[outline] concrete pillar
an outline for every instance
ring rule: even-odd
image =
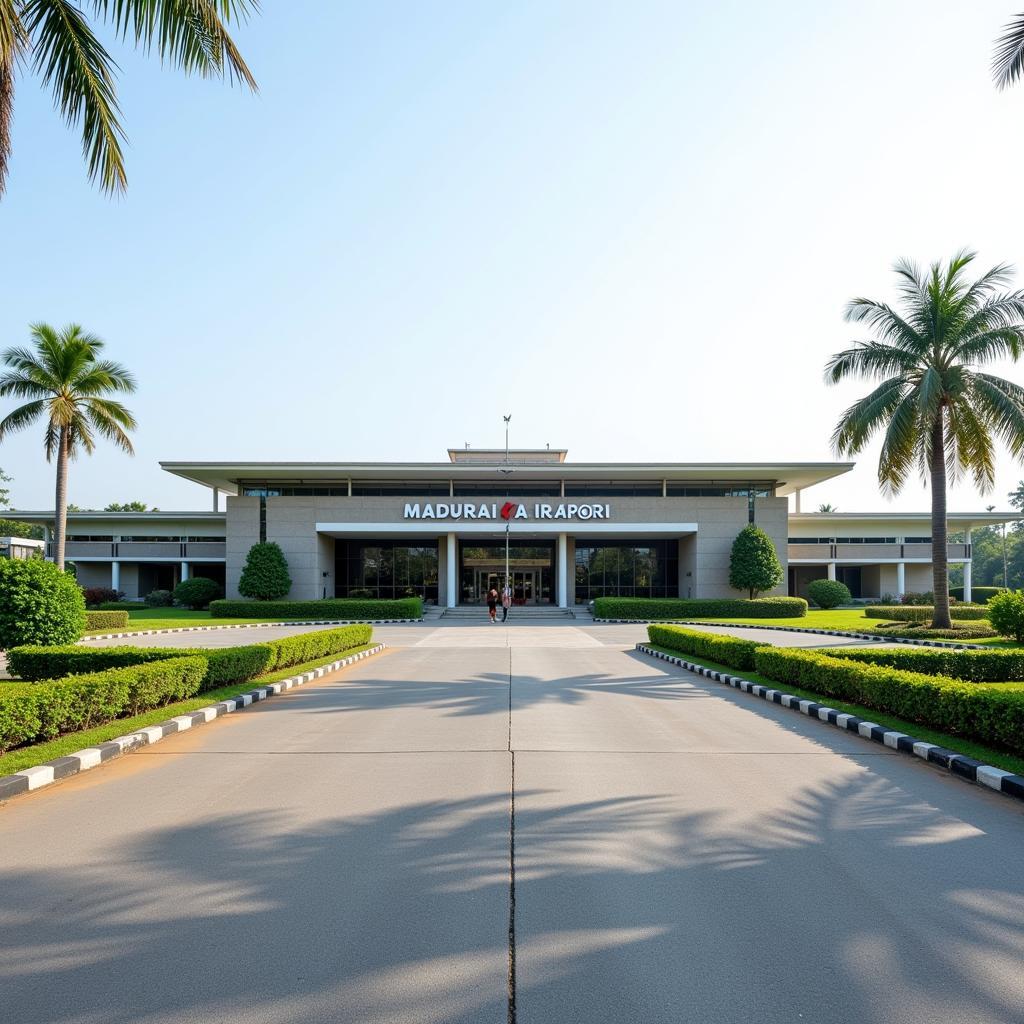
[[[183,560],[181,563],[181,581],[183,582],[189,579],[189,563]]]
[[[115,591],[120,591],[120,563],[116,561],[111,562],[111,588]]]
[[[219,489],[216,487],[212,487],[212,509],[214,512],[218,512],[219,498]]]
[[[836,580],[836,563],[830,561],[827,565],[827,578],[830,580]]]
[[[456,607],[458,603],[458,577],[457,542],[455,533],[447,533],[446,565],[447,571],[447,607],[452,608]]]
[[[801,490],[797,488],[794,492],[795,504],[795,514],[801,514]]]
[[[897,562],[897,596],[902,597],[905,593],[906,589],[905,578],[905,569],[906,567],[904,562]]]
[[[972,565],[970,561],[963,562],[963,578],[964,582],[963,599],[966,603],[972,601]]]
[[[562,608],[567,607],[568,580],[567,535],[563,533],[558,533],[556,569],[557,577],[557,605]]]

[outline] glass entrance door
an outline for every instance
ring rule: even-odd
[[[539,603],[540,587],[540,570],[511,570],[510,574],[513,606],[519,606]],[[504,570],[498,571],[479,567],[475,573],[473,598],[476,602],[484,603],[488,593],[492,588],[501,594],[505,579]]]

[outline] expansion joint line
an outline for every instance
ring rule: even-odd
[[[507,1024],[516,1024],[516,964],[515,909],[516,896],[515,887],[515,753],[512,749],[511,742],[512,712],[512,651],[510,646],[509,653],[508,743],[510,758],[509,848],[509,900],[508,945],[507,1006]]]

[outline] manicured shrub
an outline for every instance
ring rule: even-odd
[[[268,642],[263,645],[274,651],[274,659],[271,665],[271,670],[276,670],[338,654],[355,647],[368,644],[372,636],[372,627],[367,624],[356,624],[329,630],[320,630]]]
[[[880,623],[872,628],[871,632],[887,637],[910,639],[956,640],[966,642],[998,636],[997,632],[984,620],[973,622],[959,622],[955,620],[951,629],[931,629],[928,621],[919,623]]]
[[[822,649],[816,652],[827,656],[886,666],[929,675],[940,675],[973,682],[996,682],[1024,680],[1024,651],[997,649],[993,650],[959,651],[954,649],[898,648],[844,648]]]
[[[248,601],[232,599],[212,601],[210,607],[212,617],[256,618],[265,621],[300,619],[306,620],[325,619],[352,620],[417,619],[422,618],[422,602],[419,597],[392,600],[386,599],[359,600],[343,598],[334,598],[310,601]]]
[[[768,533],[751,523],[738,534],[732,546],[729,578],[730,586],[738,590],[746,590],[750,599],[754,598],[760,592],[771,590],[782,582],[784,574],[775,546]]]
[[[103,630],[124,629],[129,625],[129,613],[125,611],[97,610],[86,610],[86,631],[95,632]]]
[[[17,560],[0,558],[0,650],[27,643],[62,644],[80,639],[86,625],[84,598],[73,577],[57,568],[55,564],[39,559]]]
[[[886,606],[865,606],[864,615],[869,618],[911,622],[931,622],[935,610],[931,605],[921,606]],[[957,603],[949,606],[952,619],[968,621],[985,619],[989,617],[989,606],[980,606],[972,604]]]
[[[1000,747],[1017,754],[1024,754],[1024,692],[917,673],[796,649],[761,647],[755,652],[755,668],[760,675],[782,684],[789,684],[826,696],[862,705],[954,735]]]
[[[907,592],[898,598],[898,603],[907,606],[934,606],[934,598],[932,590],[924,592]]]
[[[142,607],[141,602],[124,600],[108,601],[100,603],[95,610],[103,611],[135,611]]]
[[[244,597],[262,601],[277,600],[286,596],[290,589],[292,581],[289,575],[287,562],[279,545],[274,542],[262,542],[253,545],[250,549],[238,585],[239,592]]]
[[[760,644],[738,638],[692,630],[677,625],[648,625],[648,639],[654,645],[740,669],[754,669],[754,655]]]
[[[91,609],[98,608],[101,604],[111,602],[117,602],[124,596],[123,592],[118,591],[108,587],[96,586],[82,588],[82,592],[85,600],[86,607]]]
[[[212,580],[204,577],[197,576],[180,582],[176,587],[173,595],[175,603],[194,610],[204,609],[214,600],[223,597],[223,591],[219,584]]]
[[[997,594],[1004,592],[1007,588],[992,586],[977,586],[972,588],[972,603],[981,604],[986,604]],[[963,601],[964,595],[964,587],[954,587],[950,589],[950,596],[958,601]]]
[[[991,625],[1001,635],[1013,638],[1019,642],[1024,642],[1024,594],[1020,591],[1005,591],[992,597],[986,608]]]
[[[641,621],[699,618],[798,618],[806,615],[808,605],[806,599],[790,597],[773,597],[750,600],[744,599],[728,599],[623,598],[601,597],[594,600],[594,614],[595,618],[628,619]]]
[[[19,745],[54,738],[62,734],[88,728],[125,716],[129,716],[188,697],[196,693],[206,672],[206,659],[201,656],[180,656],[153,663],[135,665],[61,679],[29,684],[0,682],[0,753]]]
[[[157,589],[149,592],[145,598],[145,604],[150,607],[168,607],[173,605],[174,596],[170,590]]]
[[[808,593],[811,600],[822,609],[831,609],[852,602],[851,592],[845,584],[839,581],[825,578],[811,581],[808,586]]]

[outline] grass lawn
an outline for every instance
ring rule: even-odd
[[[887,728],[902,732],[924,741],[931,742],[1019,775],[1024,775],[1024,758],[959,737],[934,730],[920,724],[898,718],[864,706],[839,701],[827,696],[787,684],[781,684],[750,670],[739,670],[656,645],[650,644],[653,649],[731,675],[736,675],[753,682],[823,704],[843,713],[849,713]],[[1024,690],[1024,683],[978,683],[974,685]]]
[[[188,713],[267,684],[291,677],[375,646],[371,643],[353,648],[344,652],[287,668],[255,678],[207,691],[187,700],[162,706],[135,717],[118,719],[92,729],[64,735],[53,740],[15,749],[0,757],[0,775],[7,775],[109,740],[147,726],[157,724],[177,715]]]
[[[132,630],[164,629],[187,626],[244,624],[271,621],[282,621],[278,616],[245,618],[213,618],[208,611],[195,611],[183,608],[165,607],[142,607],[129,611],[129,625],[124,629],[106,629],[93,631],[84,635],[104,634]]]

